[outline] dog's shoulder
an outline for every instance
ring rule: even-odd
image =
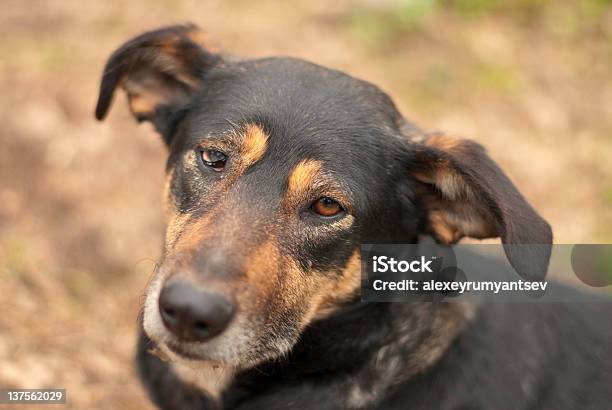
[[[612,329],[609,322],[609,302],[603,299],[595,303],[491,304],[481,307],[471,323],[454,342],[439,363],[428,371],[398,386],[381,408],[389,409],[398,408],[492,408],[503,409],[534,408],[543,409],[606,408],[612,395],[612,386],[606,382],[612,374]],[[558,292],[579,292],[551,282]]]

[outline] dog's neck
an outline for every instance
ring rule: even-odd
[[[251,369],[236,374],[232,384],[224,394],[224,400],[241,401],[253,395],[263,394],[269,386],[289,386],[328,379],[339,386],[335,391],[344,391],[348,403],[353,407],[363,407],[375,401],[391,387],[427,370],[437,362],[474,314],[474,306],[455,303],[377,303],[361,304],[357,303],[340,309],[334,315],[311,324],[303,333],[300,340],[286,357],[263,363]]]

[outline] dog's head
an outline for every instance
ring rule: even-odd
[[[535,278],[546,272],[547,256],[540,265],[521,266],[521,254],[510,250],[513,243],[551,244],[551,230],[477,143],[435,134],[418,140],[405,137],[406,123],[388,96],[375,86],[342,73],[296,59],[282,58],[236,61],[223,57],[194,25],[168,27],[144,34],[127,42],[111,56],[104,71],[96,113],[98,119],[105,117],[117,86],[126,91],[132,113],[140,121],[151,121],[168,146],[167,181],[167,226],[162,261],[148,289],[144,310],[144,326],[148,335],[162,347],[180,356],[223,363],[241,368],[287,353],[308,324],[358,300],[360,281],[360,243],[415,243],[421,234],[433,235],[440,242],[452,243],[467,235],[476,238],[501,237],[511,263],[526,277]]]

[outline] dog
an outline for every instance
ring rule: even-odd
[[[552,231],[479,144],[465,139],[424,131],[401,116],[390,97],[371,83],[296,58],[235,59],[224,54],[195,24],[162,27],[128,40],[110,56],[103,73],[95,115],[100,121],[106,116],[117,88],[124,89],[134,118],[152,123],[168,148],[165,194],[166,229],[161,259],[146,292],[137,357],[140,376],[152,400],[163,409],[604,409],[612,404],[612,328],[606,304],[490,304],[485,307],[462,302],[436,303],[361,303],[360,243],[416,243],[425,236],[443,244],[454,244],[462,238],[501,238],[502,244],[552,244]],[[520,253],[507,251],[508,259],[527,280],[546,273],[547,254],[538,267],[522,266]]]

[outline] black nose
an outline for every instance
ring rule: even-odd
[[[159,297],[159,309],[164,325],[178,338],[184,341],[195,341],[200,342],[208,340],[222,332],[229,323],[235,307],[223,297],[217,294],[209,293],[198,289],[188,282],[184,281],[174,281],[164,286]]]

